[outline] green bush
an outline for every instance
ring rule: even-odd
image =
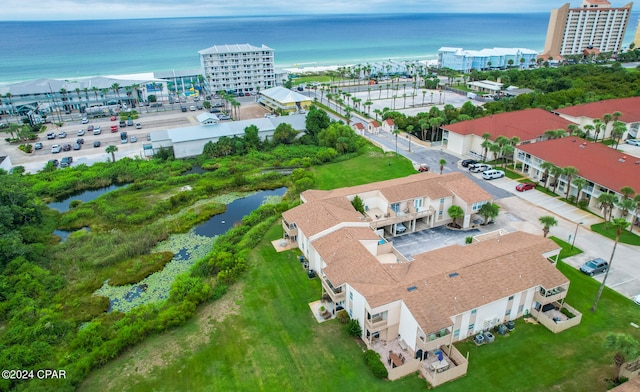
[[[372,350],[366,350],[364,353],[364,357],[367,364],[377,378],[384,378],[388,377],[388,372],[381,360],[380,354]]]
[[[336,317],[341,324],[345,324],[349,322],[349,316],[346,310],[345,311],[344,309],[337,312]]]
[[[465,243],[467,244],[471,244],[473,241],[473,237],[471,236],[467,236],[465,239]]]
[[[350,336],[359,337],[362,335],[362,330],[358,320],[356,319],[350,319],[347,325],[347,331]]]

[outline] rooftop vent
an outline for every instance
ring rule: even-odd
[[[625,161],[625,159],[624,158],[620,158],[618,161],[622,163],[626,162]]]
[[[458,276],[458,273],[456,272],[452,273],[450,273],[449,276],[450,278],[454,278],[454,277]]]
[[[417,287],[415,286],[410,286],[412,287],[409,287],[408,286],[407,291],[411,292],[417,290]]]

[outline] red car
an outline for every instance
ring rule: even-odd
[[[115,116],[111,116],[110,119],[110,121],[116,121],[117,119],[117,117]]]
[[[111,132],[117,132],[118,130],[118,126],[116,125],[112,125],[110,128]]]
[[[535,187],[536,185],[532,183],[520,183],[520,184],[516,186],[516,190],[520,192],[526,191],[528,190],[535,189]]]

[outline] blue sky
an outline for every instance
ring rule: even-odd
[[[524,13],[529,12],[548,12],[563,5],[566,1],[546,0],[478,0],[474,1],[464,0],[347,0],[339,1],[307,0],[303,2],[287,0],[192,0],[186,1],[162,0],[41,0],[37,2],[21,0],[4,0],[0,20],[67,20],[177,17],[210,16],[284,15],[290,14],[397,13],[409,13],[464,12],[471,13],[504,12]],[[622,6],[627,2],[618,2],[614,1],[613,6]],[[578,6],[581,0],[574,0],[571,6]]]

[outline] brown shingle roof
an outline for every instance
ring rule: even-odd
[[[627,123],[637,122],[640,121],[640,97],[631,97],[629,98],[621,98],[606,100],[573,106],[555,110],[554,112],[574,117],[598,118],[602,118],[604,114],[612,114],[617,111],[622,113],[622,116],[617,120]]]
[[[513,294],[541,285],[549,289],[569,282],[542,254],[557,248],[556,244],[545,238],[522,232],[511,233],[495,239],[464,246],[455,245],[414,256],[414,261],[408,263],[382,264],[360,243],[360,239],[377,239],[374,232],[366,228],[344,228],[315,241],[313,245],[326,264],[323,272],[335,287],[347,283],[363,295],[372,308],[400,300],[404,301],[423,330],[429,333],[452,325],[451,317]],[[408,291],[413,285],[415,290]]]
[[[356,222],[360,221],[361,214],[355,210],[347,199],[341,200],[334,200],[330,203],[319,201],[311,203],[305,203],[287,211],[282,214],[285,220],[289,223],[294,223],[308,236],[312,236],[322,231],[330,228],[342,222]]]
[[[571,122],[544,110],[536,108],[518,111],[501,113],[489,116],[442,126],[443,129],[462,135],[473,135],[481,136],[485,133],[491,134],[491,139],[494,140],[500,135],[510,138],[517,136],[523,141],[529,140],[533,140],[543,135],[546,130],[565,129]]]
[[[582,139],[574,137],[565,137],[567,138],[553,139],[542,142],[523,145],[518,145],[518,149],[560,167],[573,166],[579,170],[578,175],[584,178],[618,192],[623,186],[629,186],[640,192],[640,159],[620,152],[600,143],[589,143]]]

